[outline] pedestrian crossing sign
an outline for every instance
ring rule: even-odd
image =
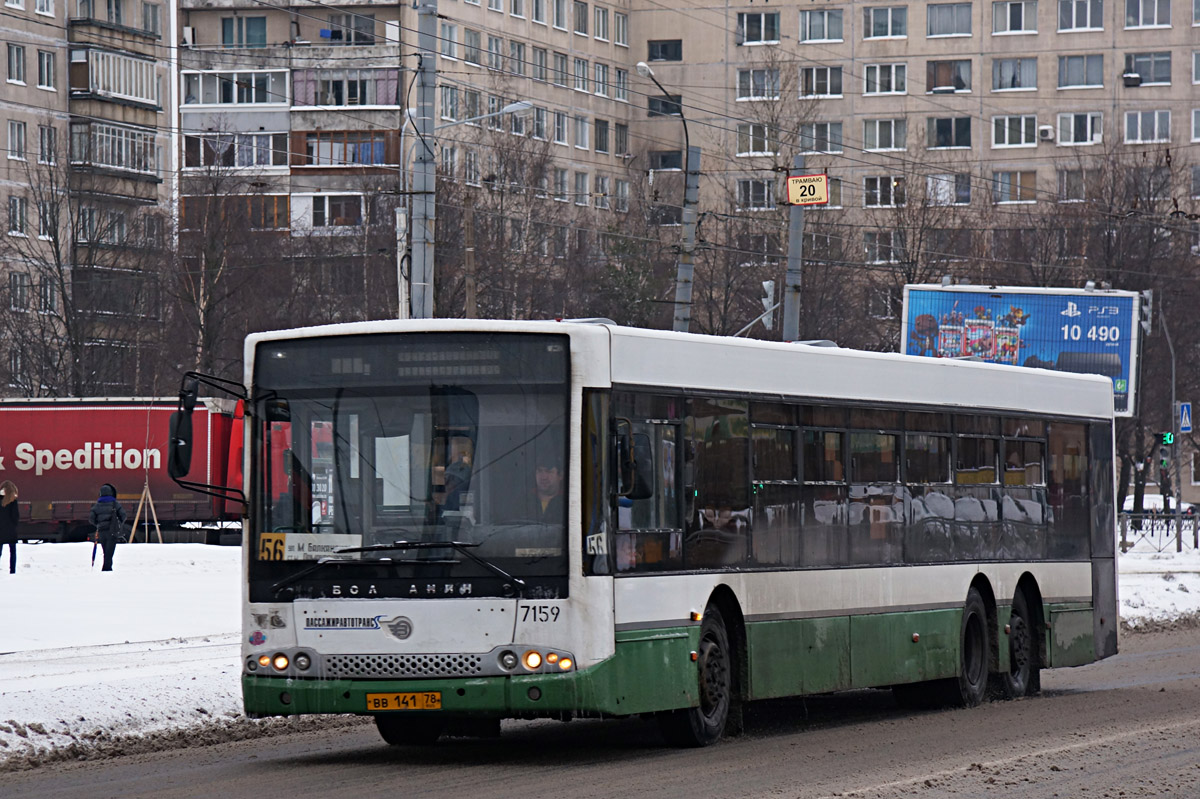
[[[1190,402],[1181,402],[1179,405],[1179,429],[1181,433],[1188,433],[1192,432],[1192,410]]]

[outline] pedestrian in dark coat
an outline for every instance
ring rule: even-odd
[[[16,547],[18,539],[17,529],[19,521],[19,505],[17,501],[18,493],[16,486],[10,481],[4,481],[0,486],[0,555],[2,555],[4,545],[9,545],[9,557],[10,573],[16,574]]]
[[[106,483],[100,488],[100,496],[90,511],[90,523],[95,527],[97,539],[103,550],[103,562],[102,571],[112,571],[114,550],[123,533],[123,525],[126,519],[126,512],[116,498],[116,491],[113,485]]]

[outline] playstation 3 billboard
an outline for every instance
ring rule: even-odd
[[[1115,415],[1132,416],[1135,409],[1140,303],[1140,293],[1126,291],[1044,288],[907,285],[904,290],[902,353],[931,357],[973,357],[993,363],[1104,375],[1113,381]]]

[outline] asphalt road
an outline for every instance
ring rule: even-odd
[[[662,745],[653,726],[638,721],[506,722],[501,740],[450,740],[432,748],[392,748],[384,745],[371,725],[114,758],[106,761],[57,764],[26,772],[0,774],[0,797],[57,799],[115,797],[262,799],[266,797],[412,797],[641,797],[918,797],[924,799],[1020,796],[1024,799],[1086,797],[1199,797],[1200,789],[1200,629],[1123,637],[1118,657],[1082,668],[1044,672],[1042,697],[961,710],[910,712],[898,710],[886,690],[751,706],[744,736],[704,750],[673,750]]]

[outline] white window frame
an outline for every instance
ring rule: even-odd
[[[7,48],[8,69],[6,75],[6,82],[15,85],[26,85],[25,76],[26,76],[25,49],[23,45],[8,43]]]
[[[57,129],[52,125],[39,125],[39,140],[38,163],[42,164],[53,165],[56,163],[57,153]]]
[[[745,46],[775,45],[780,43],[780,28],[781,24],[780,11],[753,11],[751,12],[737,12],[737,29],[740,33],[738,44]],[[751,40],[746,33],[749,27],[748,23],[750,17],[758,17],[758,29],[760,33],[760,38]],[[774,17],[775,38],[767,38],[765,31],[767,30],[766,17]]]
[[[35,5],[35,14],[52,17],[55,15],[55,5],[54,0],[36,0]]]
[[[574,60],[574,80],[573,87],[575,91],[590,93],[590,69],[589,60],[576,57]]]
[[[907,151],[907,127],[906,120],[902,118],[884,118],[880,119],[868,119],[863,121],[863,151],[878,152],[896,152]],[[881,142],[886,139],[890,142],[889,146],[882,146]]]
[[[609,9],[597,5],[593,7],[593,36],[596,40],[608,42],[610,37],[609,14]]]
[[[603,64],[597,61],[593,65],[593,80],[594,92],[597,96],[606,97],[610,95],[610,83],[609,79],[610,69],[607,64]]]
[[[9,120],[8,129],[8,141],[7,156],[8,160],[14,160],[23,161],[27,160],[27,137],[26,122],[18,120]]]
[[[1033,204],[1037,203],[1036,194],[1036,172],[1032,170],[999,170],[994,172],[992,180],[993,188],[993,202],[999,205],[1022,204]],[[1033,174],[1033,187],[1030,191],[1031,197],[1024,197],[1024,185],[1020,176]],[[1000,195],[1002,184],[1010,189],[1008,196],[1002,200]],[[1012,193],[1015,188],[1015,195]]]
[[[741,122],[737,124],[736,141],[736,156],[743,157],[772,156],[776,154],[778,138],[769,125],[758,122]],[[762,147],[756,147],[759,143]]]
[[[1058,114],[1057,119],[1057,131],[1056,142],[1058,146],[1088,146],[1101,143],[1103,116],[1102,112],[1067,112]],[[1090,132],[1089,139],[1082,141],[1077,141],[1074,137],[1076,118],[1082,116],[1086,117],[1086,124]]]
[[[1058,0],[1056,20],[1058,33],[1071,32],[1096,31],[1103,30],[1103,0]],[[1069,9],[1071,27],[1061,27],[1065,9]],[[1086,25],[1078,25],[1081,15],[1086,17]],[[1119,0],[1107,0],[1112,3]]]
[[[623,102],[628,102],[628,89],[629,85],[628,76],[628,70],[617,68],[614,73],[614,99]]]
[[[863,192],[863,208],[895,208],[904,207],[906,203],[905,178],[900,175],[876,175],[864,177]]]
[[[798,145],[803,153],[810,154],[837,153],[843,152],[843,123],[839,121],[819,121],[800,125]],[[818,149],[817,145],[823,142],[827,144],[827,149]],[[806,142],[812,142],[812,147],[805,147]]]
[[[510,16],[516,18],[525,19],[524,0],[510,0]]]
[[[577,115],[573,118],[574,134],[574,147],[577,149],[586,150],[590,148],[589,140],[590,122],[587,116]]]
[[[452,60],[457,60],[458,56],[457,51],[457,35],[458,25],[448,22],[442,22],[440,26],[441,41],[440,44],[440,53],[442,57]]]
[[[1124,0],[1125,30],[1140,29],[1171,28],[1171,0]],[[1136,15],[1137,21],[1130,25],[1131,9],[1135,4],[1137,5]],[[1160,15],[1165,10],[1166,21],[1161,20]],[[1113,3],[1117,0],[1109,0]]]
[[[614,12],[614,34],[613,43],[618,46],[628,47],[628,14],[621,12]]]
[[[863,95],[868,96],[903,95],[907,94],[907,63],[876,63],[866,65],[864,72]],[[891,88],[886,91],[879,88],[883,82],[882,77],[887,74],[887,83]],[[876,90],[870,89],[873,83]]]
[[[606,210],[610,208],[611,202],[610,198],[611,188],[611,182],[609,177],[604,175],[596,175],[594,179],[594,191],[595,199],[594,206],[599,209]]]
[[[992,117],[992,149],[1021,148],[1036,147],[1038,143],[1037,115],[1000,115]],[[1019,140],[1015,142],[1010,140],[1014,133]]]
[[[1170,119],[1171,113],[1169,109],[1155,109],[1147,111],[1126,111],[1124,117],[1124,140],[1126,144],[1142,144],[1170,142]],[[1150,132],[1152,138],[1147,138],[1143,129],[1145,122],[1149,119],[1153,128]],[[1130,138],[1130,121],[1137,119],[1136,129],[1136,138]]]
[[[28,216],[28,201],[26,197],[19,195],[10,195],[8,205],[8,218],[6,223],[7,235],[22,238],[27,238]]]
[[[900,263],[898,255],[903,253],[905,249],[902,231],[864,231],[864,260],[868,263]],[[872,250],[877,256],[886,252],[888,257],[884,258],[879,257],[871,258]],[[886,237],[886,244],[885,244],[882,237]]]
[[[901,39],[907,39],[907,6],[873,6],[864,9],[864,21],[863,36],[864,40]],[[888,34],[878,36],[870,34],[874,27],[874,18],[877,13],[886,13]],[[897,16],[901,20],[900,25],[903,29],[904,33],[896,33],[892,32],[897,26]]]
[[[573,175],[574,184],[573,188],[574,204],[578,206],[588,206],[590,203],[590,194],[591,186],[589,173],[585,172],[577,171]]]
[[[553,17],[552,24],[553,28],[564,31],[568,30],[569,16],[569,0],[552,0]]]
[[[546,25],[546,0],[531,0],[531,14],[530,21],[536,24]]]
[[[615,180],[614,191],[614,200],[613,207],[615,211],[623,213],[628,212],[629,208],[630,188],[630,181],[619,178]]]
[[[927,195],[931,205],[940,206],[965,206],[970,204],[970,198],[971,190],[969,173],[948,173],[927,176]],[[959,195],[962,183],[966,184],[966,201],[959,201]]]
[[[1037,56],[1025,57],[997,57],[992,58],[992,92],[1029,92],[1037,90]],[[1017,86],[998,86],[1000,73],[1005,63],[1010,63],[1015,67],[1012,73],[1018,80],[1027,67],[1031,62],[1034,84],[1030,86],[1023,85]]]
[[[56,82],[56,60],[54,51],[37,50],[38,71],[37,86],[40,89],[53,92],[57,91]],[[48,78],[48,82],[43,81]]]
[[[956,2],[952,3],[931,3],[926,6],[927,22],[927,38],[938,38],[971,37],[973,32],[973,8],[971,3]],[[968,28],[965,32],[955,29],[947,33],[933,33],[934,12],[939,16],[946,12],[950,13],[953,17],[954,26],[957,26],[961,21],[960,17],[965,9],[966,13],[966,19]]]
[[[1192,119],[1191,142],[1200,142],[1200,109],[1192,109]]]
[[[771,178],[742,178],[737,180],[737,210],[744,211],[768,211],[775,210],[777,206],[775,195],[775,180]]]
[[[737,77],[738,81],[737,102],[776,101],[780,96],[780,77],[778,68],[744,68],[738,70]],[[756,77],[760,77],[761,72],[761,80],[756,81]],[[760,88],[764,93],[758,94]]]
[[[993,3],[992,34],[996,36],[1025,35],[1038,33],[1037,22],[1038,0],[1000,0]],[[1022,9],[1021,18],[1021,28],[1008,27],[1012,20],[1012,10],[1015,6]]]
[[[1126,75],[1130,72],[1137,74],[1141,77],[1140,86],[1166,86],[1171,84],[1171,51],[1157,51],[1153,52],[1126,53]],[[1155,68],[1162,65],[1165,60],[1167,80],[1152,80]],[[1148,71],[1142,70],[1148,67]]]
[[[554,111],[553,142],[560,145],[569,146],[568,133],[568,113],[561,111]]]
[[[1061,90],[1103,88],[1103,79],[1104,73],[1103,54],[1090,53],[1075,55],[1059,56],[1058,63],[1058,75],[1057,88]],[[1099,59],[1100,66],[1098,70],[1101,79],[1101,83],[1063,83],[1063,68],[1066,63],[1068,70],[1072,61],[1081,60],[1083,64],[1083,78],[1086,82],[1088,75],[1088,67],[1091,62],[1090,59]]]
[[[803,98],[815,98],[819,99],[836,98],[842,98],[844,89],[843,80],[843,68],[839,66],[818,66],[800,66],[800,77],[799,96]],[[823,80],[825,88],[824,92],[818,91]],[[806,87],[812,89],[812,93],[805,93]]]
[[[800,15],[800,26],[799,41],[803,43],[815,43],[838,42],[844,41],[844,10],[839,8],[823,9],[801,10]],[[819,38],[811,35],[814,26],[813,22],[816,18],[821,20],[821,28],[825,35]],[[832,19],[837,19],[837,27],[842,34],[834,38],[830,36],[831,24]]]

